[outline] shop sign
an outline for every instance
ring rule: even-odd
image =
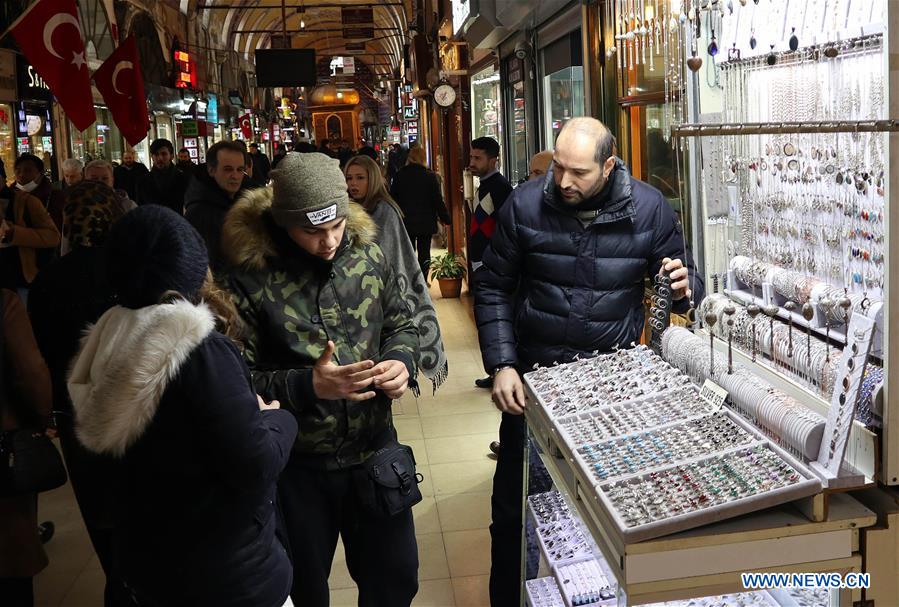
[[[16,65],[15,54],[10,51],[0,50],[0,100],[10,101],[17,99]]]
[[[20,137],[18,140],[18,145],[21,147],[27,147],[31,144],[29,138],[25,137]]]
[[[218,104],[217,95],[210,93],[207,94],[206,117],[207,121],[213,124],[218,124],[219,120],[218,111]]]
[[[18,99],[23,100],[41,100],[52,101],[52,94],[47,84],[31,64],[26,61],[22,55],[17,55],[17,70]]]
[[[98,134],[97,137],[97,143],[100,145],[104,145],[106,140],[106,136],[102,134]]]
[[[343,27],[343,38],[349,40],[371,40],[374,36],[374,32],[373,27]]]
[[[345,49],[347,53],[364,53],[366,50],[366,42],[345,42]]]
[[[452,0],[453,30],[454,35],[460,35],[467,24],[472,10],[471,4],[472,0]]]
[[[405,120],[418,120],[418,115],[417,110],[413,107],[405,107],[404,110],[403,116]]]
[[[514,57],[509,64],[508,78],[510,84],[515,84],[524,80],[523,73],[523,61]]]
[[[345,7],[341,9],[341,21],[342,25],[358,25],[373,24],[373,8],[357,8]]]
[[[182,137],[194,137],[198,136],[199,132],[198,124],[196,120],[184,120],[181,124],[181,133]]]

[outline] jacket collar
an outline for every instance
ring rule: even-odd
[[[229,197],[225,191],[221,189],[212,177],[208,175],[196,175],[191,177],[185,195],[185,208],[197,204],[204,205],[208,205],[226,209],[230,208],[241,192],[239,191],[233,199]]]
[[[637,215],[632,195],[631,178],[628,170],[621,159],[616,159],[616,163],[610,175],[607,183],[599,195],[607,198],[604,204],[598,211],[596,217],[590,225],[613,223],[619,221],[632,219]],[[551,165],[544,182],[543,197],[545,204],[562,213],[573,216],[578,216],[577,211],[559,199],[558,193],[553,176],[553,169]]]
[[[272,187],[264,187],[245,191],[231,208],[226,216],[222,234],[222,247],[232,265],[249,270],[259,271],[270,267],[271,261],[280,258],[284,249],[280,237],[289,239],[284,230],[274,225],[269,212],[272,199]],[[361,205],[350,202],[344,241],[338,254],[342,253],[347,247],[368,245],[376,242],[377,226]]]

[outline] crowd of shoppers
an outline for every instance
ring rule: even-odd
[[[398,443],[391,403],[408,392],[418,395],[421,375],[437,390],[450,370],[427,280],[430,243],[439,223],[450,224],[439,177],[428,168],[425,149],[392,150],[391,163],[402,153],[404,165],[393,172],[380,166],[374,150],[339,159],[343,150],[284,152],[273,168],[257,147],[222,141],[209,148],[204,163],[184,172],[175,165],[171,141],[152,142],[153,169],[141,172],[131,153],[121,167],[93,160],[53,198],[39,158],[23,155],[16,161],[14,185],[0,190],[1,374],[0,414],[4,429],[47,427],[51,408],[76,500],[106,579],[104,605],[117,607],[329,605],[328,581],[339,537],[363,606],[408,607],[418,591],[418,551],[411,507],[421,499],[412,449]],[[472,141],[470,170],[481,179],[469,226],[469,257],[481,349],[495,404],[503,412],[492,503],[491,605],[520,605],[521,491],[525,434],[521,370],[636,340],[642,327],[642,279],[663,269],[670,271],[676,309],[702,297],[702,286],[673,213],[658,191],[633,178],[613,153],[611,133],[594,119],[573,119],[563,128],[555,149],[532,159],[530,180],[514,190],[498,171],[498,142],[487,137]],[[15,607],[32,605],[32,577],[48,563],[38,535],[36,494],[0,499],[0,599]]]

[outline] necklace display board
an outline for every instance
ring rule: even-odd
[[[887,32],[890,15],[899,9],[884,0],[792,0],[780,2],[680,2],[683,48],[664,50],[673,58],[699,50],[696,62],[680,64],[688,110],[671,126],[672,144],[690,184],[691,209],[704,219],[705,229],[695,234],[694,248],[701,249],[710,295],[697,310],[706,346],[707,376],[720,381],[720,366],[708,360],[721,350],[738,363],[740,377],[759,376],[823,419],[840,419],[843,432],[833,446],[839,453],[822,465],[837,477],[824,479],[830,487],[864,486],[874,481],[899,485],[899,441],[878,422],[891,419],[874,397],[883,393],[883,408],[899,409],[891,400],[888,382],[891,361],[886,338],[899,319],[889,305],[890,226],[897,218],[889,210],[891,171],[890,153],[899,125],[889,114],[887,101],[896,84],[887,59],[899,44]],[[842,419],[839,405],[845,349],[851,347],[850,322],[855,317],[868,319],[873,340],[853,386],[852,416]]]

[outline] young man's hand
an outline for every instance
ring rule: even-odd
[[[313,368],[313,389],[318,398],[328,400],[348,399],[354,401],[362,401],[375,397],[375,391],[368,391],[360,393],[358,391],[372,384],[373,378],[376,374],[375,364],[371,359],[347,365],[337,365],[331,360],[336,348],[333,341],[328,341],[326,349]]]
[[[492,394],[492,399],[495,405],[500,411],[514,415],[520,415],[524,413],[525,403],[525,397],[523,385],[520,376],[515,368],[510,367],[499,370],[495,373]]]
[[[373,378],[375,387],[381,390],[391,399],[398,399],[403,395],[408,386],[409,374],[407,367],[403,362],[396,360],[383,360],[371,370],[376,373]]]

